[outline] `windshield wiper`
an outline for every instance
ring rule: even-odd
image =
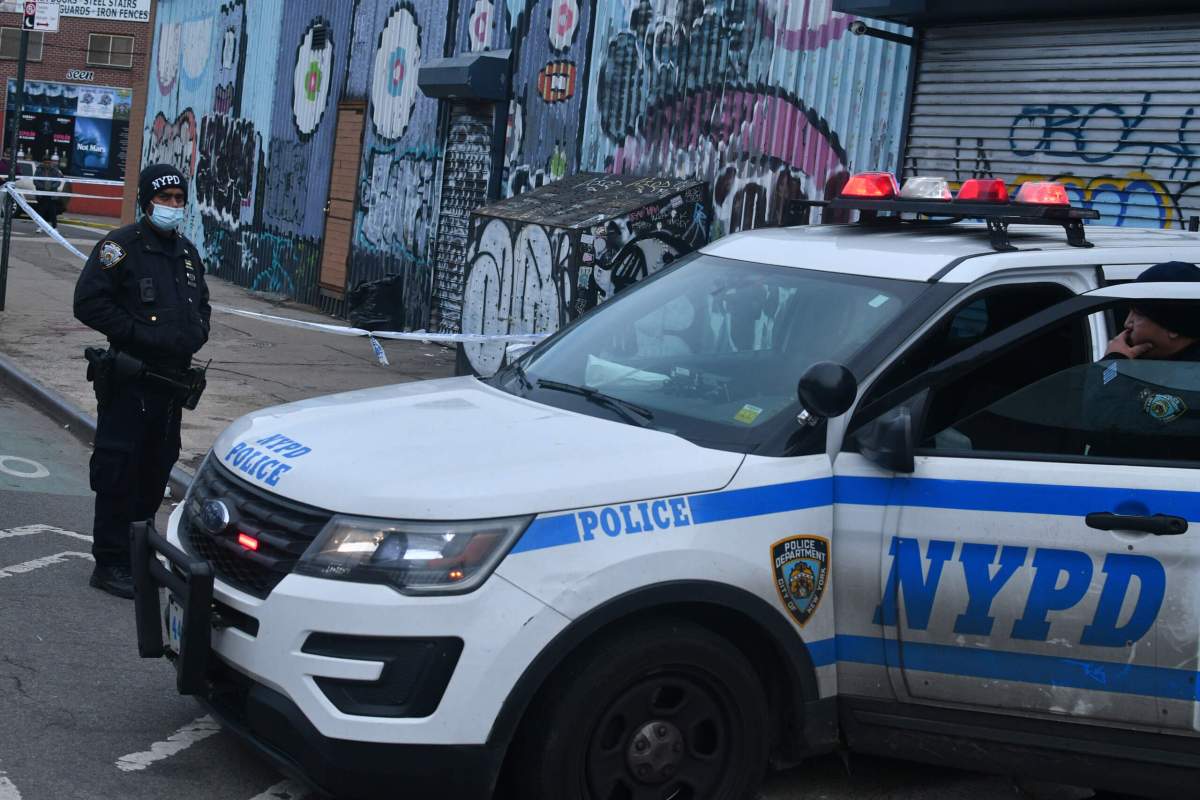
[[[615,411],[627,421],[641,427],[647,427],[649,421],[654,418],[653,412],[639,405],[603,393],[595,389],[584,387],[547,379],[537,379],[537,386],[541,388],[575,394],[584,397],[592,402],[609,408]]]

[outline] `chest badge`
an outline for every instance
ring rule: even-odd
[[[1168,394],[1151,392],[1149,389],[1141,391],[1140,398],[1144,412],[1157,421],[1165,424],[1174,421],[1187,412],[1188,407],[1180,397]]]
[[[120,263],[127,255],[126,251],[118,244],[112,241],[106,241],[102,245],[100,250],[99,259],[102,269],[108,270]]]
[[[803,627],[816,612],[827,583],[829,560],[829,543],[827,538],[811,536],[799,536],[782,540],[772,545],[771,553],[775,582],[781,600],[797,624]]]

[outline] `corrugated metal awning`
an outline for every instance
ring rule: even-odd
[[[889,21],[911,26],[932,26],[953,24],[1045,19],[1089,19],[1106,16],[1172,14],[1196,11],[1196,0],[1089,0],[1085,3],[1079,0],[959,0],[833,0],[834,11],[862,17]]]

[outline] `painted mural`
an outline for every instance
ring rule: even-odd
[[[828,0],[636,0],[632,2],[598,4],[590,72],[589,119],[581,167],[618,173],[659,174],[702,178],[712,183],[714,207],[713,235],[779,223],[791,199],[825,199],[851,169],[895,169],[898,122],[903,112],[903,75],[907,69],[908,49],[849,34],[850,17],[831,12]],[[861,61],[873,64],[874,70],[855,68]]]
[[[468,313],[465,274],[480,245],[476,231],[466,231],[470,210],[453,207],[463,164],[476,164],[458,143],[484,142],[485,127],[463,133],[463,122],[417,87],[419,67],[445,55],[508,48],[513,82],[498,193],[512,197],[583,171],[701,180],[707,185],[706,238],[779,221],[789,199],[823,197],[852,168],[894,169],[908,55],[905,47],[848,34],[849,18],[832,12],[826,0],[254,0],[251,14],[246,0],[193,0],[159,7],[142,163],[174,162],[191,178],[194,203],[185,227],[214,274],[248,287],[334,308],[318,287],[340,106],[349,102],[365,106],[345,288],[389,275],[401,276],[404,328],[461,328]],[[452,315],[433,314],[435,299],[449,287],[464,296]]]
[[[337,14],[330,9],[339,5],[319,0],[287,0],[285,16],[283,0],[255,0],[253,14],[247,13],[247,0],[163,4],[159,7],[143,164],[165,161],[176,165],[190,178],[193,202],[184,229],[200,250],[211,273],[256,290],[317,302],[317,275],[329,175],[318,167],[330,163],[333,130],[327,122],[343,83],[335,77],[345,72],[350,28],[348,10]]]

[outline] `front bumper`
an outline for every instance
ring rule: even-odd
[[[183,608],[182,648],[175,660],[181,692],[195,694],[225,724],[289,772],[339,796],[378,796],[381,785],[413,797],[489,797],[507,742],[491,740],[492,727],[508,695],[533,658],[568,624],[565,618],[496,574],[475,592],[457,596],[410,597],[386,587],[289,575],[263,600],[205,576],[209,563],[189,555],[179,545],[177,508],[165,538],[144,527],[135,532],[135,579],[140,653],[146,658],[163,655],[158,588],[166,586]],[[458,646],[427,647],[428,660],[419,668],[395,667],[369,649],[381,643],[454,643]],[[380,687],[392,673],[408,676],[389,712],[377,702],[348,703],[345,688]],[[158,563],[155,552],[167,557],[169,569]],[[356,646],[336,651],[345,642]]]
[[[283,773],[302,780],[325,794],[339,798],[374,798],[397,795],[418,800],[485,800],[492,797],[505,749],[494,745],[427,745],[371,743],[324,737],[287,697],[249,679],[216,658],[207,674],[211,688],[200,697],[201,703],[224,726],[272,762]]]

